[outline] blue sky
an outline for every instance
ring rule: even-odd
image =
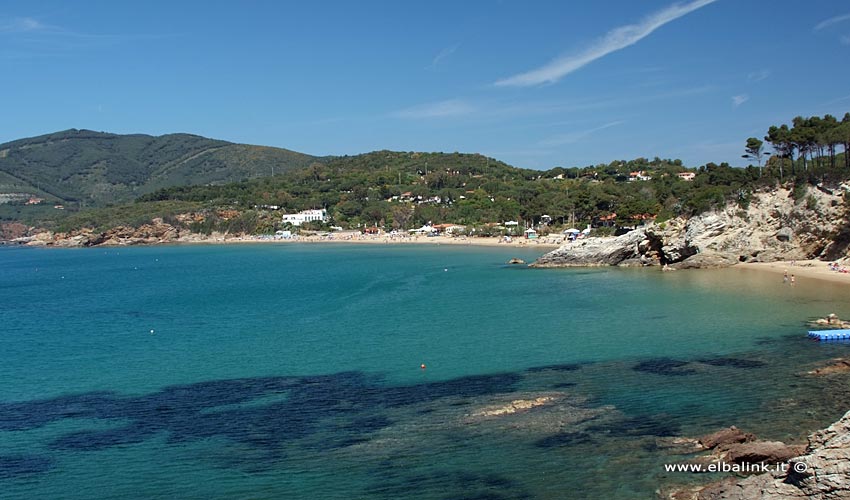
[[[71,128],[154,134],[186,132],[232,141],[283,147],[316,155],[354,154],[376,150],[479,152],[521,167],[583,166],[639,157],[681,158],[688,166],[725,161],[738,166],[746,137],[762,137],[769,125],[789,122],[796,115],[844,114],[850,110],[850,3],[834,0],[547,1],[292,1],[46,2],[0,0],[0,88],[3,98],[0,142]]]

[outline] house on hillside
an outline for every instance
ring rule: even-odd
[[[282,217],[282,222],[291,224],[294,226],[299,226],[306,222],[318,221],[322,222],[326,222],[328,218],[327,210],[323,209],[316,209],[312,210],[304,210],[296,214],[284,214]]]
[[[616,213],[610,213],[610,214],[598,217],[599,225],[605,227],[614,227],[617,215]]]
[[[693,181],[695,177],[696,174],[693,172],[681,172],[676,174],[678,178],[679,178],[685,181]]]
[[[630,172],[629,177],[629,181],[647,181],[652,179],[652,177],[646,174],[646,172],[642,170]]]

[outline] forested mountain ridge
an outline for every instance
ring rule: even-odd
[[[313,208],[327,208],[335,223],[348,227],[375,225],[403,229],[428,223],[453,222],[463,224],[478,224],[511,220],[538,221],[543,214],[567,222],[588,220],[617,211],[626,223],[633,215],[658,212],[664,208],[656,201],[674,189],[690,200],[691,186],[678,180],[677,173],[686,171],[679,160],[647,159],[641,158],[585,168],[556,168],[545,171],[518,168],[480,154],[403,152],[383,150],[358,155],[332,158],[326,163],[288,172],[278,176],[215,186],[189,186],[168,188],[140,197],[139,202],[188,202],[241,209],[273,205],[290,212]],[[657,180],[649,184],[628,182],[632,171],[656,174]]]
[[[188,202],[247,210],[273,205],[290,212],[312,208],[327,208],[333,223],[345,227],[379,226],[389,229],[406,229],[431,222],[473,225],[518,220],[535,225],[543,219],[569,225],[633,226],[647,220],[695,215],[736,202],[744,209],[755,192],[785,186],[792,189],[795,204],[804,200],[807,185],[819,185],[828,190],[849,178],[850,112],[841,121],[830,115],[794,118],[791,126],[770,126],[763,141],[753,137],[741,141],[742,156],[753,163],[745,169],[710,162],[697,168],[687,168],[679,159],[638,158],[585,167],[557,167],[544,171],[517,168],[479,154],[376,151],[360,155],[330,158],[327,162],[275,176],[216,186],[192,186],[168,188],[139,197],[139,202]],[[774,149],[766,152],[765,143]]]
[[[172,186],[234,182],[308,166],[319,158],[285,149],[232,143],[189,134],[170,134],[159,136],[137,134],[125,135],[73,129],[0,144],[0,193],[28,193],[52,202],[94,207],[127,202],[152,191]]]
[[[0,185],[13,175],[30,174],[26,181],[57,200],[80,200],[62,210],[54,210],[51,202],[28,207],[24,201],[0,204],[0,220],[16,220],[34,226],[65,231],[81,228],[137,227],[155,219],[194,212],[192,231],[214,232],[265,233],[285,228],[280,214],[318,208],[327,209],[329,221],[312,229],[380,227],[387,230],[406,230],[426,224],[452,223],[468,226],[480,234],[511,220],[551,228],[595,226],[605,232],[678,217],[689,217],[725,207],[732,201],[745,210],[754,194],[782,188],[792,193],[790,204],[810,203],[808,185],[831,193],[850,178],[847,152],[850,141],[850,112],[840,121],[832,116],[795,118],[791,126],[769,127],[763,141],[753,137],[741,141],[742,156],[756,164],[742,169],[714,162],[690,169],[677,159],[639,158],[583,167],[555,167],[545,171],[518,168],[477,153],[403,152],[385,150],[351,156],[317,158],[281,149],[234,144],[186,134],[160,136],[127,136],[75,130],[0,145]],[[120,190],[134,201],[122,203],[103,201]],[[18,172],[3,171],[7,160],[18,168]],[[88,193],[89,198],[75,197],[74,188]],[[240,223],[232,223],[234,212]]]

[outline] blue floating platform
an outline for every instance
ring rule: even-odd
[[[822,341],[827,341],[850,340],[850,329],[837,329],[835,330],[814,330],[808,331],[808,337],[815,340]]]

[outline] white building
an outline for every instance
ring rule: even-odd
[[[647,175],[645,171],[639,170],[641,171],[635,171],[630,173],[629,181],[647,181],[652,179],[652,176]]]
[[[325,222],[328,218],[326,209],[313,209],[311,210],[305,210],[295,214],[284,214],[282,218],[282,223],[289,223],[296,227],[306,222],[318,221]]]

